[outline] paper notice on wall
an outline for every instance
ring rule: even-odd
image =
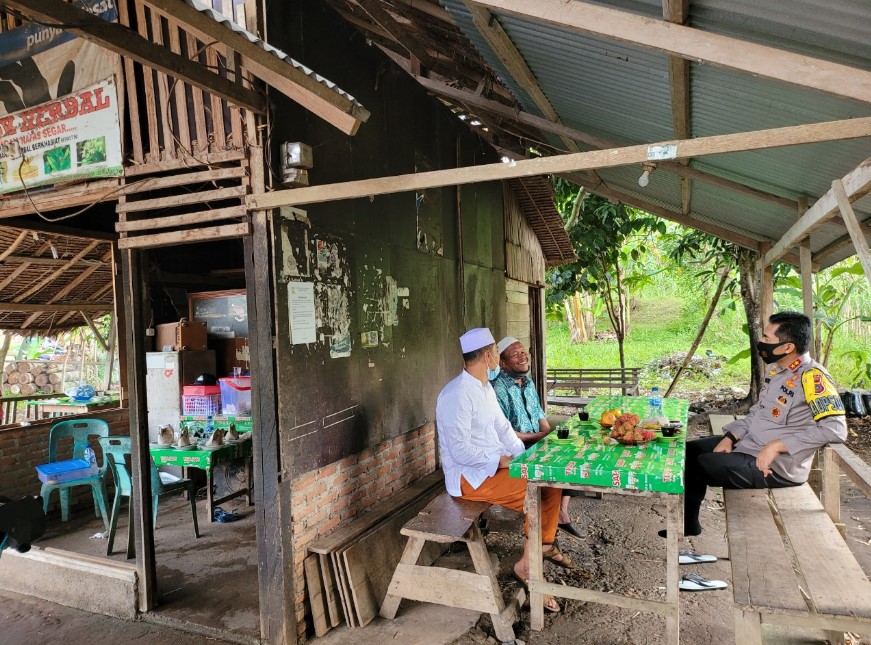
[[[290,330],[290,344],[304,344],[316,342],[316,321],[314,291],[314,282],[308,282],[290,281],[288,285],[288,299]]]

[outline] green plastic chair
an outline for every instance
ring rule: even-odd
[[[106,421],[99,419],[78,419],[62,421],[56,424],[50,429],[48,463],[59,461],[58,446],[62,439],[72,438],[73,442],[72,456],[68,459],[83,459],[91,436],[104,437],[109,436],[109,426]],[[109,520],[106,508],[106,491],[104,478],[106,470],[105,458],[103,458],[97,473],[87,477],[54,484],[42,483],[41,492],[44,513],[48,513],[49,499],[51,492],[57,489],[60,496],[62,521],[68,521],[69,511],[70,488],[87,485],[91,487],[94,501],[96,517],[102,517],[104,525],[108,530]]]
[[[107,549],[107,555],[112,555],[122,497],[131,497],[132,492],[131,461],[131,437],[104,437],[99,441],[113,474],[116,490],[112,508]],[[190,501],[195,537],[200,538],[196,507],[196,484],[191,480],[177,477],[169,473],[163,473],[158,470],[153,460],[149,459],[151,470],[152,508],[154,528],[156,528],[159,498],[161,495],[186,490]],[[127,555],[128,559],[133,558],[135,554],[133,546],[131,529],[132,517],[128,525],[128,540]]]

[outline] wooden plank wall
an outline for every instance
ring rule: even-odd
[[[506,311],[506,329],[504,335],[513,336],[523,343],[525,347],[530,348],[531,332],[530,325],[529,287],[526,283],[506,278],[506,298],[507,302]],[[499,335],[498,341],[503,335]]]
[[[124,63],[129,108],[127,125],[129,148],[126,152],[129,160],[138,165],[152,165],[159,171],[167,161],[244,148],[244,111],[231,106],[224,100],[125,58]],[[221,75],[232,79],[234,66],[231,52],[221,43],[215,43],[203,35],[181,28],[179,23],[146,5],[142,0],[118,0],[120,21],[151,41],[165,46],[170,50],[216,69]],[[244,5],[216,0],[212,4],[217,12],[228,11],[228,17],[244,27],[247,18]]]
[[[507,182],[503,182],[503,188],[505,211],[506,276],[536,286],[544,286],[546,261],[539,240],[527,222],[517,199],[511,190]]]

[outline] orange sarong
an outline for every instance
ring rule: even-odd
[[[505,507],[523,514],[528,481],[524,479],[510,477],[508,469],[500,468],[493,476],[486,479],[477,489],[473,489],[463,476],[460,480],[462,497],[471,501],[482,501]],[[541,491],[541,510],[542,544],[552,544],[555,538],[558,525],[562,491],[557,488],[551,488],[543,487]],[[525,530],[528,535],[528,517],[525,526]]]

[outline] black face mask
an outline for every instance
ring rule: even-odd
[[[760,341],[755,345],[761,358],[768,363],[772,363],[782,358],[785,354],[774,355],[774,350],[787,343],[789,341],[774,343],[767,343]]]

